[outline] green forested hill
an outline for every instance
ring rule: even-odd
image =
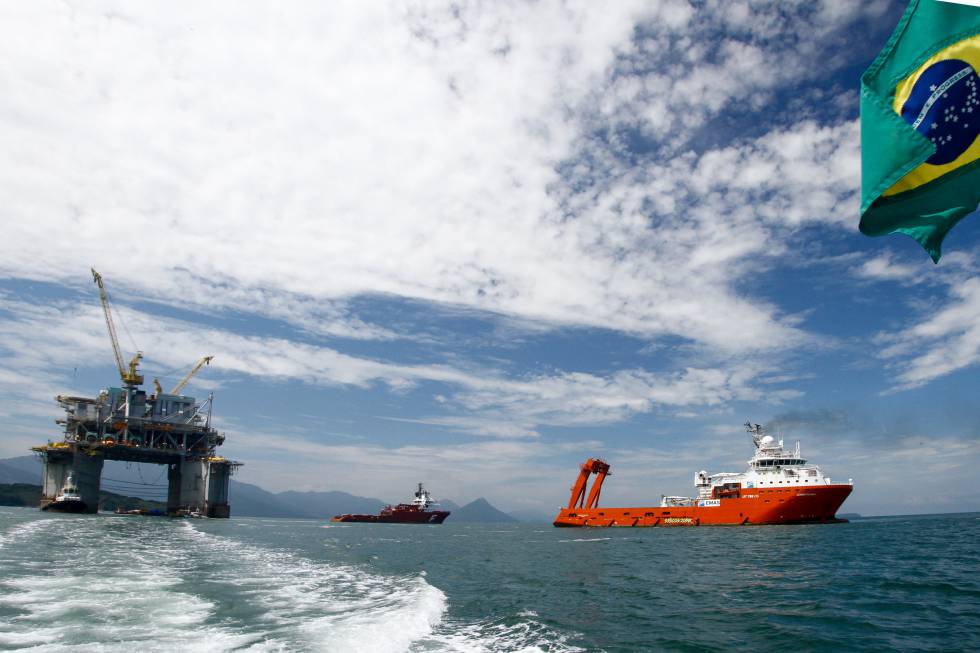
[[[13,483],[9,484],[0,484],[0,505],[5,506],[38,506],[40,500],[41,486],[22,483]]]

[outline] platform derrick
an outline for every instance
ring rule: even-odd
[[[122,386],[105,389],[95,398],[61,395],[55,398],[66,414],[56,422],[64,427],[63,441],[32,448],[41,456],[44,466],[44,483],[41,509],[51,508],[70,477],[88,512],[97,512],[102,469],[105,459],[168,465],[168,488],[167,509],[169,514],[199,514],[215,517],[229,517],[228,487],[230,476],[240,464],[225,459],[216,454],[225,437],[212,426],[213,393],[203,402],[179,393],[203,366],[209,364],[213,356],[203,357],[169,394],[162,392],[159,381],[154,379],[156,392],[149,395],[140,387],[144,379],[138,368],[143,352],[137,351],[127,364],[120,348],[106,290],[101,275],[92,269]]]

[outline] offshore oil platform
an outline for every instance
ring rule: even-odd
[[[167,514],[226,518],[230,516],[228,493],[230,476],[241,464],[217,456],[216,451],[226,438],[211,425],[213,393],[203,403],[180,393],[195,374],[212,360],[213,356],[204,356],[170,392],[164,392],[158,380],[154,379],[154,392],[150,395],[140,387],[145,379],[138,369],[143,354],[139,350],[126,365],[118,340],[107,293],[101,275],[92,269],[93,279],[96,283],[122,386],[105,389],[95,398],[61,395],[55,398],[65,411],[65,417],[55,421],[64,427],[64,440],[32,448],[41,458],[43,466],[42,510],[94,513],[98,511],[103,461],[111,460],[168,465]]]

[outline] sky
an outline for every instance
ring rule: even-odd
[[[842,512],[893,514],[980,510],[980,218],[969,216],[947,237],[939,266],[910,238],[860,236],[859,79],[905,10],[898,2],[623,2],[148,3],[44,1],[0,4],[0,394],[0,457],[15,457],[59,435],[57,393],[90,395],[119,382],[90,267],[102,273],[113,301],[123,350],[144,351],[144,375],[172,386],[204,355],[216,356],[186,390],[200,398],[214,392],[215,425],[228,436],[220,453],[244,463],[236,478],[273,490],[341,490],[388,501],[406,500],[417,480],[457,504],[483,496],[506,511],[551,515],[565,501],[581,461],[598,455],[612,464],[603,504],[656,505],[661,494],[691,494],[696,470],[741,471],[753,450],[742,423],[761,422],[835,479],[856,484]]]

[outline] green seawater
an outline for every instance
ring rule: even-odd
[[[441,526],[342,524],[280,519],[181,520],[107,515],[46,515],[30,509],[0,508],[0,650],[54,651],[980,651],[980,514],[877,518],[834,525],[624,529],[557,529],[547,525],[445,524]]]

